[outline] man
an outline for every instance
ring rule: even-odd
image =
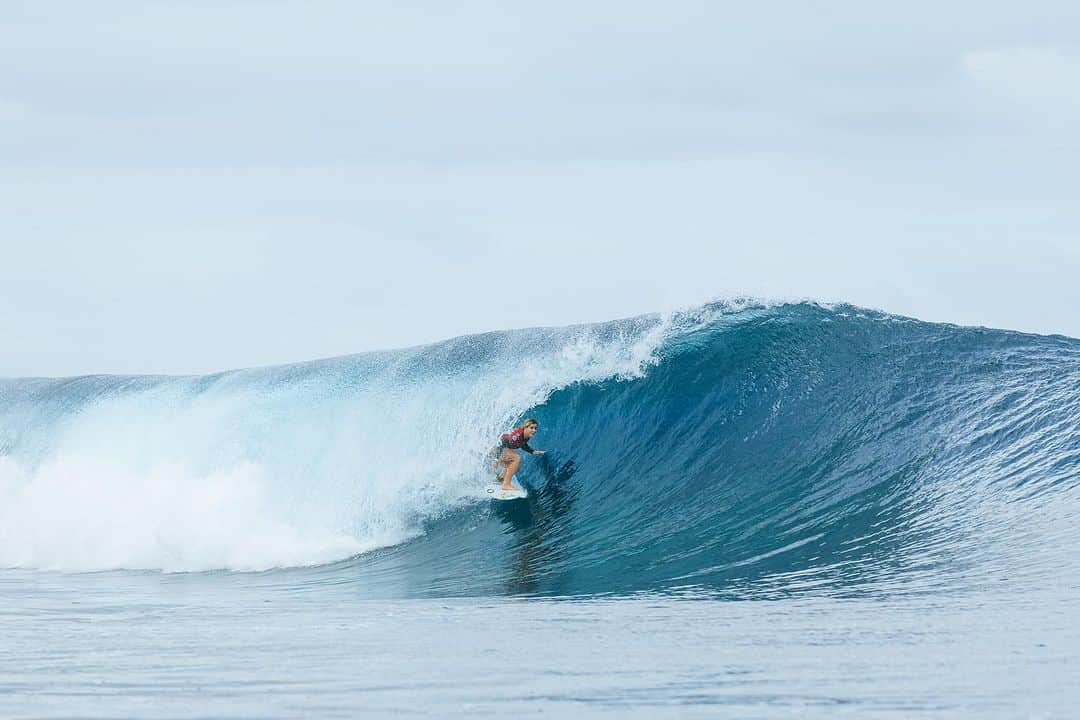
[[[542,455],[545,451],[532,449],[527,442],[535,435],[538,428],[538,422],[533,418],[527,418],[523,425],[501,435],[500,445],[493,448],[489,455],[492,459],[492,469],[496,475],[496,479],[500,479],[502,490],[513,490],[511,481],[520,466],[521,459],[516,450],[521,449],[532,455]],[[500,474],[498,469],[500,465],[504,467]]]

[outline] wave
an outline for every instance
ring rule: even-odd
[[[670,318],[655,316],[599,325],[493,333],[459,338],[423,347],[197,377],[98,376],[0,381],[0,565],[65,570],[144,568],[183,571],[217,569],[251,570],[323,563],[400,542],[423,532],[424,521],[486,496],[480,456],[522,409],[542,401],[555,389],[574,382],[638,375],[650,362],[670,327]]]
[[[588,326],[488,333],[417,348],[200,377],[96,377],[0,381],[0,566],[76,571],[127,568],[185,571],[311,566],[305,582],[347,581],[372,593],[415,595],[588,594],[699,589],[743,595],[866,588],[927,589],[1051,577],[1077,567],[1080,466],[1080,340],[918,322],[847,306],[739,302]],[[519,478],[534,491],[527,502],[493,505],[484,498],[483,456],[499,433],[526,414],[539,418],[545,457],[525,458]]]

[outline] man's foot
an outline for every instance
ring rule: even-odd
[[[501,488],[502,490],[513,491],[517,489],[511,484],[506,483],[502,483]]]

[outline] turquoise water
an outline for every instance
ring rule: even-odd
[[[491,333],[418,348],[197,377],[95,377],[0,380],[0,717],[349,717],[386,714],[659,717],[1072,717],[1080,652],[1080,340],[930,324],[844,306],[729,304],[589,326]],[[499,433],[526,415],[538,417],[544,457],[524,458],[519,478],[531,497],[506,504],[487,501],[483,456]]]

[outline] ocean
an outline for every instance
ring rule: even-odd
[[[418,347],[202,376],[101,376],[0,379],[0,718],[263,718],[388,716],[703,717],[1073,717],[1080,687],[1080,339],[922,322],[850,306],[747,300],[591,325],[493,332]],[[523,459],[519,480],[531,493],[525,501],[492,502],[484,456],[502,433],[528,416],[541,423],[532,444],[547,454]]]

